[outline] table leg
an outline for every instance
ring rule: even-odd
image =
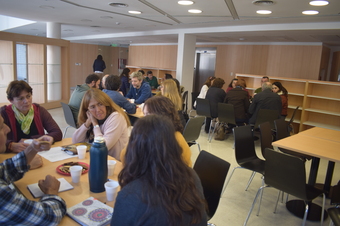
[[[323,189],[325,192],[329,193],[331,185],[331,183],[333,175],[335,163],[331,161],[329,161],[328,164],[327,172],[326,174],[325,183]]]
[[[316,157],[313,157],[312,160],[308,182],[308,184],[314,186],[316,182],[316,179],[318,171],[320,159]]]

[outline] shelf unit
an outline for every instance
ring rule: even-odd
[[[147,71],[152,71],[154,76],[157,77],[158,81],[158,82],[160,85],[163,81],[165,77],[165,74],[170,74],[174,77],[172,78],[176,78],[176,70],[171,69],[157,68],[151,67],[133,66],[127,65],[126,67],[130,69],[130,73],[135,72],[140,70],[144,70],[145,74],[146,77]]]
[[[289,121],[294,109],[298,106],[300,106],[293,121],[293,124],[295,131],[302,131],[315,126],[329,129],[340,130],[340,83],[314,80],[299,79],[278,77],[269,77],[271,82],[281,82],[288,92],[288,115],[285,121]],[[264,75],[236,74],[236,78],[241,78],[245,80],[248,87],[247,88],[252,95],[254,90],[261,86],[261,79]]]

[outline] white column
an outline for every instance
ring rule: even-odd
[[[48,101],[62,100],[61,99],[61,48],[62,47],[56,46],[47,45],[47,97]],[[49,38],[53,38],[60,39],[61,37],[61,23],[47,22],[47,32],[46,37]]]
[[[183,85],[188,92],[188,109],[190,109],[191,104],[191,93],[193,89],[194,70],[196,43],[196,36],[182,33],[181,32],[178,36],[178,43],[177,60],[176,77],[179,81],[181,85]]]

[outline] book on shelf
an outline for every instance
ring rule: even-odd
[[[36,184],[31,184],[27,186],[28,189],[34,198],[38,198],[43,196],[44,194],[41,190],[38,185],[38,183],[34,183]],[[59,178],[60,184],[59,191],[57,192],[61,192],[73,189],[74,187],[68,182],[63,178]]]
[[[67,215],[80,224],[84,226],[99,226],[106,225],[110,224],[113,212],[113,208],[107,205],[92,197],[89,198],[67,209]]]

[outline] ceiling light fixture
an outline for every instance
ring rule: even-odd
[[[191,5],[195,3],[192,1],[185,0],[181,0],[177,2],[179,3],[177,4],[182,5]]]
[[[39,8],[46,9],[54,9],[55,7],[47,5],[42,5],[40,6],[39,7]]]
[[[196,9],[189,9],[188,12],[190,13],[194,13],[199,14],[197,13],[202,13],[202,10]]]
[[[141,12],[139,11],[127,11],[131,14],[141,14]]]
[[[256,13],[259,14],[270,14],[273,12],[269,10],[257,10]]]
[[[309,2],[310,5],[315,6],[324,6],[329,4],[329,2],[324,0],[316,0]]]
[[[128,7],[128,4],[122,3],[109,3],[110,6],[115,7],[125,8]]]
[[[309,15],[314,15],[319,14],[319,12],[314,10],[305,10],[307,11],[303,11],[302,14]]]
[[[113,19],[113,17],[109,16],[102,16],[99,18],[106,19]]]

